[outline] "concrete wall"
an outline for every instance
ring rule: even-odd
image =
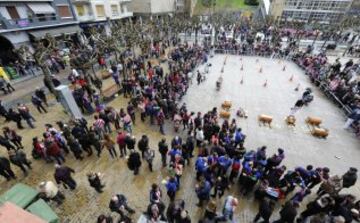
[[[132,0],[132,1],[129,6],[131,12],[132,10],[135,13],[147,13],[145,14],[151,13],[151,0]]]
[[[175,8],[175,0],[152,0],[151,6],[151,10],[153,14],[169,13],[174,12]]]
[[[130,4],[130,10],[134,12],[134,13],[143,14],[154,14],[171,13],[175,11],[175,0],[133,0]]]

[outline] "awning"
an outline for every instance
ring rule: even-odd
[[[64,27],[51,28],[40,30],[35,30],[29,31],[29,34],[33,36],[36,39],[43,39],[48,32],[51,36],[56,37],[60,36],[63,34],[73,34],[79,31],[81,31],[79,27],[77,26],[68,26]]]
[[[26,222],[37,223],[46,223],[46,221],[37,216],[34,215],[9,202],[6,202],[0,205],[0,222],[13,223],[22,223]]]
[[[32,10],[34,14],[56,14],[56,12],[54,8],[48,3],[28,3],[27,6]]]

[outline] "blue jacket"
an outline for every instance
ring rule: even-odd
[[[224,156],[220,156],[218,160],[219,165],[225,168],[226,170],[229,166],[230,168],[231,163],[232,163],[231,159]]]
[[[211,188],[211,184],[207,181],[205,181],[205,183],[204,187],[200,187],[197,189],[196,190],[197,196],[201,199],[209,199],[210,195]]]
[[[178,185],[177,185],[176,181],[168,181],[165,186],[166,186],[167,191],[176,192],[177,190]]]
[[[207,168],[207,162],[202,158],[204,157],[198,157],[195,164],[195,169],[199,172],[204,172]]]

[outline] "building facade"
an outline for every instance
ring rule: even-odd
[[[75,12],[77,18],[80,24],[80,27],[85,30],[90,27],[94,26],[106,28],[105,29],[108,34],[110,32],[110,28],[112,21],[114,21],[133,17],[133,12],[129,11],[128,6],[131,2],[131,0],[72,0],[73,8]]]
[[[288,21],[294,20],[299,21],[306,23],[313,22],[315,21],[320,23],[329,24],[336,23],[340,22],[346,13],[350,10],[353,0],[289,0],[272,0],[270,7],[270,14],[275,20]]]
[[[70,0],[21,0],[0,0],[0,58],[4,64],[9,59],[8,55],[12,55],[13,48],[25,44],[31,46],[30,42],[41,39],[45,36],[46,32],[55,37],[60,36],[63,34],[71,34],[76,33],[79,29],[77,20],[71,5]]]
[[[46,31],[52,35],[57,36],[63,33],[73,33],[77,31],[77,21],[69,0],[50,0],[46,1],[42,0],[22,1],[6,1],[0,0],[0,36],[9,40],[14,46],[28,42],[31,38],[36,39],[40,39],[44,37]]]

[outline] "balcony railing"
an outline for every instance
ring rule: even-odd
[[[75,19],[71,17],[69,18],[62,18],[56,15],[52,16],[48,15],[46,16],[40,16],[28,18],[16,19],[2,19],[2,21],[0,21],[0,24],[2,24],[2,28],[5,29],[15,29],[20,28],[35,27],[40,26],[57,24],[63,22],[75,21],[73,20]]]

